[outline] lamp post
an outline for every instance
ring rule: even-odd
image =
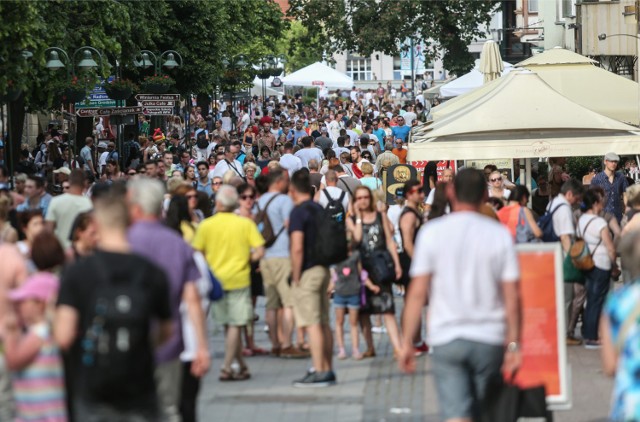
[[[170,70],[183,65],[183,61],[182,57],[176,50],[167,50],[163,52],[158,56],[150,50],[140,50],[134,58],[134,65],[137,67],[141,67],[147,69],[153,66],[155,74],[160,75],[162,74],[162,67],[167,68]],[[177,57],[180,61],[175,61]],[[140,60],[136,60],[139,56]],[[161,62],[164,58],[165,62]]]
[[[630,34],[610,34],[602,33],[598,35],[598,41],[603,41],[609,38],[623,36],[634,38],[636,39],[636,53],[638,58],[640,59],[640,35],[634,35]],[[638,107],[639,119],[640,124],[640,62],[636,62],[637,70],[635,77],[638,84],[638,99],[639,103]],[[636,16],[637,18],[639,13],[637,1],[636,3]],[[639,34],[640,34],[640,19],[638,22],[638,30]]]
[[[76,67],[79,70],[104,69],[104,64],[103,55],[96,49],[90,46],[84,46],[76,49],[70,57],[64,49],[55,46],[45,49],[45,55],[48,55],[48,59],[45,65],[46,68],[55,71],[64,68],[67,72],[68,77],[76,76]],[[74,137],[72,145],[72,149],[74,156],[77,148],[76,142],[78,125],[76,123],[76,133],[74,133]],[[98,62],[94,61],[93,54],[97,55]],[[79,54],[82,54],[82,58],[78,60]]]
[[[223,58],[222,63],[225,67],[229,73],[229,77],[222,81],[223,85],[227,85],[231,86],[230,94],[231,110],[234,114],[234,93],[236,85],[237,85],[238,77],[236,77],[236,72],[245,69],[248,65],[248,63],[245,55],[241,54],[241,55],[234,56],[229,59]]]

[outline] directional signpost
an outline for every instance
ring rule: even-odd
[[[88,96],[88,104],[86,101],[82,101],[75,104],[75,109],[91,108],[95,108],[116,107],[116,101],[109,98],[104,89],[102,83],[96,84],[91,92]],[[105,82],[109,82],[113,80],[113,77],[109,77],[109,79]]]
[[[180,100],[180,94],[137,94],[135,97],[139,104],[143,109],[142,113],[145,115],[173,115],[174,113],[176,102]]]
[[[138,106],[136,107],[131,107],[109,108],[81,108],[76,111],[77,116],[81,117],[85,117],[108,116],[115,115],[138,114],[143,112],[143,108]]]

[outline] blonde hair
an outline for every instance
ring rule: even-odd
[[[374,171],[374,167],[373,166],[370,162],[364,161],[363,161],[361,165],[361,170],[363,174],[368,175],[373,175]]]
[[[0,220],[3,221],[7,221],[10,209],[11,209],[12,204],[12,200],[10,197],[6,196],[0,196]]]
[[[627,196],[627,205],[632,207],[640,205],[640,185],[636,184],[634,184],[627,188],[626,192]]]

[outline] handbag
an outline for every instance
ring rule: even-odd
[[[382,249],[380,250],[376,250],[367,254],[363,260],[363,267],[368,273],[371,279],[376,285],[381,286],[391,283],[395,280],[395,264],[391,255],[387,249]]]
[[[575,267],[571,258],[570,254],[567,254],[564,259],[563,264],[563,281],[566,283],[574,283],[585,284],[585,276],[583,272]]]
[[[588,227],[597,217],[593,217],[586,225],[581,236],[577,236],[576,240],[571,247],[568,254],[571,258],[573,264],[578,270],[587,271],[592,270],[595,266],[593,258],[593,253],[599,246],[602,241],[602,237],[592,252],[589,251],[588,243],[583,239]]]
[[[551,412],[547,410],[546,399],[546,391],[544,385],[528,388],[521,388],[514,383],[515,372],[509,380],[503,380],[501,377],[496,379],[493,383],[487,386],[486,393],[481,412],[481,422],[515,422],[520,418],[543,418],[548,422],[552,422],[553,420]]]

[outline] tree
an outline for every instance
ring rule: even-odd
[[[290,73],[322,60],[324,50],[317,35],[312,35],[308,28],[299,21],[295,20],[290,23],[289,28],[285,31],[282,37],[277,43],[277,53],[286,55],[287,61],[285,68],[287,73]]]
[[[326,51],[352,51],[366,56],[376,51],[395,56],[406,46],[405,41],[412,38],[426,44],[425,54],[430,58],[435,58],[441,55],[445,68],[456,74],[462,74],[473,68],[473,58],[466,47],[476,38],[482,35],[481,25],[489,25],[492,13],[500,2],[496,0],[481,0],[475,1],[457,0],[389,1],[369,0],[290,0],[287,15],[302,22],[309,30],[309,35],[318,41]]]

